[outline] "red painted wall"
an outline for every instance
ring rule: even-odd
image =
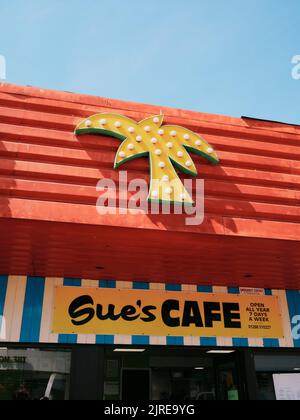
[[[149,281],[172,281],[223,284],[249,284],[298,288],[300,271],[299,263],[300,215],[300,127],[256,120],[232,118],[61,92],[57,92],[0,83],[0,233],[5,240],[1,245],[0,271],[12,274],[65,275],[94,278],[102,276],[134,280],[133,276]],[[183,216],[99,216],[94,209],[97,196],[95,186],[100,178],[118,179],[118,172],[113,169],[114,158],[119,143],[116,139],[90,135],[77,137],[73,133],[75,126],[82,119],[98,112],[117,112],[139,121],[162,110],[165,115],[165,123],[185,126],[201,134],[216,150],[221,160],[221,166],[212,166],[203,159],[194,157],[200,177],[205,179],[205,223],[200,226],[185,226]],[[123,169],[128,169],[130,177],[148,178],[148,164],[146,159],[139,159],[127,164]],[[172,238],[173,255],[177,255],[178,268],[173,268],[170,253],[170,238]],[[100,273],[95,266],[105,266]],[[51,231],[55,240],[52,244]]]

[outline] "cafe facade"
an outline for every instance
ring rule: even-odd
[[[300,126],[245,117],[234,118],[96,97],[0,83],[0,230],[1,234],[0,273],[0,399],[143,400],[173,401],[196,400],[249,400],[300,399],[300,246]]]

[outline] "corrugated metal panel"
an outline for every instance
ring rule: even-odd
[[[99,136],[83,136],[78,138],[72,133],[78,121],[97,112],[117,112],[138,120],[160,113],[161,107],[4,84],[0,84],[0,234],[8,239],[0,247],[0,273],[30,274],[42,276],[70,276],[78,274],[93,279],[99,278],[98,265],[105,266],[104,276],[128,280],[133,277],[160,282],[180,279],[181,283],[196,283],[200,277],[204,284],[210,284],[210,278],[214,278],[217,286],[242,285],[246,274],[250,273],[257,286],[300,289],[299,245],[300,225],[300,127],[291,125],[218,116],[162,107],[167,123],[182,125],[199,133],[217,149],[222,165],[213,167],[200,158],[195,158],[199,176],[205,180],[205,222],[199,226],[185,226],[182,216],[166,216],[130,215],[115,217],[97,215],[95,207],[97,197],[96,184],[100,179],[108,178],[118,182],[118,171],[113,170],[114,157],[119,143],[116,139]],[[147,159],[139,159],[127,164],[129,181],[136,177],[149,180]],[[166,242],[174,245],[174,255],[179,267],[174,268],[170,264]],[[234,242],[231,238],[260,238],[255,242]],[[134,262],[132,255],[140,255],[140,271]],[[147,248],[146,255],[139,254],[140,243]],[[175,238],[165,239],[165,232],[178,234]],[[107,226],[117,229],[118,233],[104,232]],[[126,237],[126,246],[118,249],[122,237]],[[198,256],[205,254],[207,258],[198,264]],[[221,242],[221,237],[230,238],[230,242]],[[59,222],[56,226],[49,226],[46,222]],[[273,240],[266,245],[261,238]],[[155,264],[158,254],[163,261]],[[119,255],[118,265],[112,255]],[[121,233],[120,228],[129,229]],[[45,222],[43,226],[35,221]]]
[[[94,205],[97,195],[95,188],[97,181],[105,176],[115,180],[118,174],[112,169],[118,140],[96,136],[86,136],[78,139],[73,133],[77,121],[93,113],[102,111],[121,112],[136,119],[142,119],[158,110],[154,107],[80,96],[5,85],[0,86],[0,156],[2,160],[0,171],[0,193],[2,197],[20,197],[24,199]],[[300,217],[300,127],[252,121],[165,109],[167,122],[184,125],[202,134],[216,149],[221,159],[221,166],[213,168],[205,162],[196,158],[198,173],[207,180],[206,189],[206,212],[211,215],[219,215],[243,219],[251,218],[274,221],[299,223]],[[147,178],[148,165],[146,160],[136,160],[129,165],[135,176]],[[99,107],[89,105],[99,102]],[[51,97],[51,106],[47,97]]]

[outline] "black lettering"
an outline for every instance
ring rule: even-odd
[[[192,324],[196,324],[194,325],[198,327],[203,327],[203,323],[199,307],[198,302],[194,301],[188,301],[185,303],[184,310],[182,324],[183,327],[188,327]]]
[[[121,316],[121,314],[115,315],[115,305],[109,304],[107,314],[103,314],[104,308],[103,310],[103,305],[99,304],[97,306],[97,316],[99,320],[107,320],[109,319],[114,321],[119,319]]]
[[[83,306],[88,305],[94,305],[94,302],[91,296],[85,295],[86,296],[81,296],[77,298],[70,304],[69,309],[69,315],[72,319],[72,324],[76,326],[80,326],[85,324],[91,321],[94,317],[95,313],[94,309],[90,307],[82,308]],[[82,317],[84,317],[83,319],[79,321],[74,320]]]
[[[241,328],[241,324],[240,319],[241,319],[240,312],[240,308],[238,303],[223,303],[224,320],[224,324],[225,328],[234,328],[239,329]]]
[[[204,302],[205,323],[206,328],[212,328],[214,322],[221,321],[220,304],[221,303],[215,302]]]
[[[154,306],[145,306],[142,311],[145,316],[146,314],[146,317],[141,317],[141,320],[145,322],[151,322],[156,320],[156,316],[151,312],[154,311],[158,308]]]
[[[137,312],[135,307],[133,306],[128,305],[123,307],[121,313],[121,317],[126,321],[133,321],[139,318],[140,315],[135,315],[136,313]]]
[[[165,301],[162,306],[162,319],[165,324],[166,325],[173,328],[181,326],[180,325],[180,317],[172,317],[171,314],[172,311],[179,311],[180,307],[179,305],[179,301],[170,299],[170,300]]]

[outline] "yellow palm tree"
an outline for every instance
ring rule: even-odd
[[[175,168],[191,176],[197,176],[197,169],[188,152],[192,152],[203,157],[213,164],[219,164],[219,158],[211,146],[197,134],[183,127],[172,125],[162,125],[165,116],[161,115],[148,118],[138,123],[131,119],[121,115],[104,113],[91,116],[78,124],[75,131],[76,135],[87,134],[96,134],[110,136],[120,139],[122,142],[117,152],[114,167],[117,168],[128,161],[148,155],[150,160],[151,182],[148,200],[163,203],[194,204],[192,199],[179,178]]]

